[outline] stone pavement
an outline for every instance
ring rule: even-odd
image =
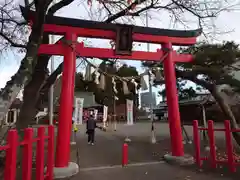
[[[125,137],[129,136],[132,141],[129,144],[129,163],[149,162],[161,160],[165,152],[159,155],[158,152],[163,152],[163,148],[169,149],[166,145],[167,141],[163,147],[161,143],[155,144],[150,144],[150,130],[149,132],[150,127],[146,128],[142,131],[140,129],[136,131],[136,126],[130,126],[119,125],[116,132],[110,131],[104,132],[100,130],[96,130],[96,142],[94,146],[88,145],[87,142],[87,138],[84,127],[80,127],[80,133],[77,134],[77,145],[79,149],[80,155],[79,154],[81,168],[97,167],[102,166],[108,166],[119,165],[121,164],[122,150],[122,146],[124,142]],[[76,146],[72,145],[72,154],[71,156],[74,162],[76,151]],[[157,139],[164,141],[163,137]],[[125,131],[129,132],[128,135]]]
[[[167,124],[156,124],[156,131],[158,143],[156,144],[150,144],[150,123],[140,123],[133,126],[118,125],[117,132],[111,131],[104,132],[96,129],[96,142],[94,146],[88,145],[87,142],[87,137],[85,133],[85,126],[81,127],[77,135],[77,146],[73,145],[72,148],[71,158],[73,162],[76,162],[76,146],[79,150],[80,170],[79,174],[68,179],[77,180],[96,180],[94,179],[103,180],[113,179],[118,180],[142,180],[147,178],[151,180],[159,179],[163,178],[168,180],[179,179],[187,180],[194,179],[198,180],[203,179],[208,180],[222,179],[226,180],[231,178],[228,176],[224,177],[219,173],[214,173],[216,174],[205,172],[196,172],[197,168],[186,168],[169,165],[162,161],[162,156],[170,150],[170,142]],[[124,140],[128,135],[132,141],[129,144],[129,166],[122,168],[121,165],[121,151]],[[230,179],[237,179],[235,177]]]
[[[157,164],[152,164],[140,165],[130,166],[125,168],[119,167],[112,168],[96,169],[82,169],[78,175],[70,179],[75,180],[114,180],[157,180],[161,179],[168,180],[219,180],[227,180],[231,178],[227,178],[215,175],[212,175],[196,172],[178,167],[172,166],[165,163],[161,163]]]

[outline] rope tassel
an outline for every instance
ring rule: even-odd
[[[135,91],[136,94],[138,90],[137,88],[138,84],[135,80],[136,79],[132,79],[131,81],[134,85]]]
[[[91,65],[89,64],[87,64],[85,75],[85,80],[88,81],[92,81],[91,70]]]
[[[105,76],[106,75],[102,74],[100,76],[100,81],[99,88],[103,90],[105,90]]]
[[[164,79],[162,75],[162,71],[161,73],[160,69],[157,68],[155,72],[155,82],[158,83],[163,81]]]
[[[116,83],[114,77],[112,79],[113,89],[114,93],[118,93],[117,89],[116,88]]]
[[[141,89],[143,90],[147,90],[148,88],[146,82],[143,75],[142,77],[141,75]]]
[[[95,75],[94,83],[95,81],[95,84],[100,84],[99,80],[100,72],[99,74],[97,67],[94,73]]]

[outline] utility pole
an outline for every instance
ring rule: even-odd
[[[113,105],[113,116],[114,120],[113,118],[114,122],[114,131],[116,131],[117,127],[116,114],[116,96],[114,96]]]
[[[154,144],[156,143],[155,131],[154,126],[154,121],[153,106],[153,94],[152,90],[153,80],[149,69],[149,88],[150,98],[151,96],[150,101],[150,109],[151,125],[151,143]]]
[[[50,88],[49,95],[49,112],[48,110],[49,114],[49,124],[52,125],[53,125],[53,112],[54,114],[53,110],[54,102],[53,104],[54,99],[53,101],[54,87],[54,86],[53,84]],[[54,71],[54,57],[52,54],[51,58],[51,62],[50,73],[53,73]],[[54,42],[54,35],[50,35],[50,44],[53,44]],[[56,0],[53,0],[52,3],[53,6],[56,2]]]
[[[152,90],[153,80],[150,72],[150,68],[148,72],[149,78],[149,88],[150,98],[151,96],[150,101],[150,109],[151,125],[151,143],[154,144],[156,143],[156,139],[155,135],[154,124],[153,109],[153,95]],[[148,28],[148,11],[146,11],[146,25]],[[147,43],[147,51],[150,51],[150,45],[151,44]]]

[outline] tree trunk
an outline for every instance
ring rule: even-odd
[[[36,99],[35,95],[38,94],[31,91],[31,87],[30,89],[26,88],[26,93],[24,93],[25,99],[24,97],[24,102],[21,108],[20,115],[19,114],[19,119],[16,123],[16,127],[18,130],[22,130],[27,127],[30,123],[31,120],[35,120],[31,118],[34,117],[35,117],[37,112],[37,110],[33,104],[33,103]]]
[[[32,31],[29,37],[29,41],[27,45],[26,52],[26,54],[24,58],[21,62],[21,64],[17,72],[14,76],[12,76],[11,80],[7,82],[6,86],[4,87],[0,93],[0,120],[4,119],[7,112],[12,103],[15,99],[21,89],[31,80],[31,76],[35,68],[37,56],[37,52],[42,39],[42,34],[43,26],[45,18],[45,13],[48,6],[48,2],[47,4],[46,1],[40,1],[36,6],[36,14],[32,29]]]
[[[197,78],[195,73],[193,72],[186,72],[176,71],[177,77],[180,77],[184,79],[189,80],[203,87],[211,92],[212,96],[213,96],[220,107],[223,113],[228,120],[230,120],[232,128],[238,128],[238,123],[237,125],[236,119],[228,103],[227,102],[227,94],[222,91],[222,87],[221,86],[217,86],[214,84],[209,83],[203,80]],[[240,147],[240,134],[236,132],[235,132],[233,133],[232,133],[238,147],[239,149]]]
[[[33,1],[35,2],[36,12],[34,21],[28,43],[27,42],[26,54],[24,58],[23,60],[22,58],[21,64],[17,72],[14,76],[12,76],[11,80],[7,82],[6,86],[1,90],[0,95],[0,120],[4,119],[6,114],[7,113],[9,108],[22,88],[28,84],[31,80],[33,72],[34,69],[35,71],[35,67],[37,60],[37,56],[39,45],[40,45],[42,40],[43,26],[45,19],[45,14],[48,6],[51,1],[41,0],[43,1]],[[27,106],[29,107],[24,109],[26,110],[25,116],[30,113],[31,113],[31,106]],[[21,126],[18,119],[18,125],[20,128],[26,125],[24,121],[22,125]],[[1,128],[1,133],[3,133],[2,131],[6,130]],[[20,131],[20,136],[22,136],[22,131]],[[31,101],[31,99],[28,100]],[[26,104],[29,105],[29,103]]]
[[[49,56],[42,55],[38,57],[37,63],[34,72],[33,72],[31,81],[24,87],[23,100],[23,104],[21,107],[19,117],[15,127],[18,129],[22,129],[26,127],[30,124],[31,121],[33,121],[38,111],[38,109],[36,106],[37,101],[39,96],[40,96],[40,89],[46,78],[48,74],[47,66],[49,60]],[[44,35],[43,40],[44,43],[48,43],[48,35]]]
[[[44,88],[44,83],[47,77],[48,73],[48,71],[47,67],[51,56],[45,55],[40,55],[39,57],[38,55],[37,63],[33,72],[31,81],[24,87],[23,102],[23,104],[21,108],[18,121],[16,124],[17,129],[22,129],[26,127],[30,124],[30,122],[34,120],[39,108],[41,104],[42,95],[41,88]],[[68,5],[74,1],[75,0],[65,0],[59,2],[55,4],[50,8],[49,7],[48,15],[52,15],[57,11],[63,7]],[[44,44],[48,44],[49,42],[49,34],[47,33],[43,33],[43,38],[42,40]],[[48,91],[44,91],[44,93],[48,93]],[[52,84],[56,81],[54,80],[55,81],[51,82]]]
[[[35,105],[39,96],[39,90],[42,85],[44,81],[46,76],[46,71],[45,73],[39,72],[36,69],[33,76],[32,75],[32,80],[29,84],[25,86],[23,96],[23,104],[21,107],[19,117],[17,122],[16,123],[16,128],[18,129],[22,129],[28,126],[32,120],[34,120],[35,117],[38,111],[38,110]],[[39,58],[38,63],[41,64],[47,68],[47,62],[43,61],[39,61],[42,58]]]
[[[231,87],[226,87],[226,85],[224,89],[224,87],[222,86],[215,86],[212,92],[211,92],[215,99],[218,103],[221,108],[221,109],[227,118],[229,120],[230,120],[232,128],[236,129],[240,128],[239,127],[236,120],[235,116],[232,110],[231,111],[230,102],[228,100],[230,99],[229,94],[227,95],[224,91],[224,90],[225,88],[229,88]],[[237,145],[238,145],[238,148],[240,148],[240,134],[237,132],[233,132],[232,134],[235,140]]]

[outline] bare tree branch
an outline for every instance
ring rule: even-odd
[[[12,41],[14,40],[12,40],[4,34],[1,32],[0,31],[0,36],[1,36],[7,41],[12,45],[10,46],[21,48],[25,48],[28,46],[21,44],[19,44]]]
[[[54,14],[60,9],[66,6],[67,6],[73,2],[75,0],[61,0],[61,1],[55,4],[51,7],[49,8],[48,13],[49,14],[53,15]]]
[[[134,8],[135,8],[135,6],[140,4],[146,1],[147,0],[136,0],[126,8],[119,12],[111,16],[106,20],[104,21],[107,22],[111,22],[121,17],[126,15],[128,12],[130,10]]]

